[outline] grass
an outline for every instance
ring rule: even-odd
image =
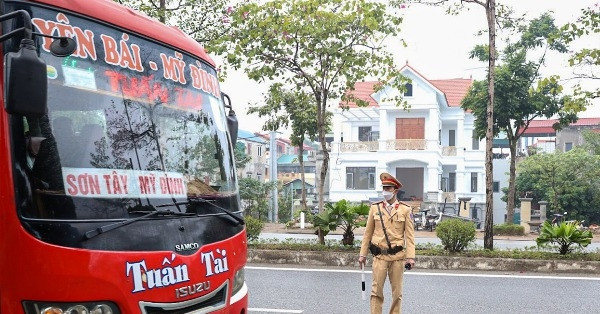
[[[575,249],[573,253],[562,255],[558,254],[558,249],[554,246],[537,246],[527,247],[523,249],[501,250],[486,250],[479,246],[471,245],[464,251],[460,253],[451,253],[443,249],[441,245],[428,243],[426,244],[417,244],[416,249],[416,254],[423,256],[440,256],[463,257],[502,258],[544,260],[596,261],[600,261],[600,249],[592,252],[587,252],[580,248]],[[350,252],[359,253],[360,246],[360,242],[356,240],[353,246],[343,246],[339,240],[326,240],[324,245],[319,244],[317,240],[302,240],[289,238],[282,241],[275,239],[251,241],[248,242],[248,248],[253,249],[286,250],[295,251],[317,251],[340,252]]]

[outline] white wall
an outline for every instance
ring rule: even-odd
[[[508,177],[510,159],[493,159],[493,181],[498,181],[500,186],[499,191],[494,193],[493,202],[493,211],[494,209],[493,222],[495,224],[502,224],[505,222],[506,206],[507,204],[500,199],[504,194],[502,191],[503,188],[508,187]]]

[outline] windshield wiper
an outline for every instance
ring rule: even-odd
[[[168,216],[194,216],[197,214],[191,213],[184,213],[176,212],[169,210],[155,210],[147,211],[141,210],[139,211],[131,211],[130,214],[133,213],[144,214],[142,216],[125,220],[125,221],[118,222],[103,226],[86,232],[84,235],[85,241],[101,234],[138,221],[146,218],[159,215]]]
[[[217,205],[210,201],[202,198],[198,198],[196,197],[194,198],[189,198],[188,201],[183,201],[171,203],[164,204],[156,206],[157,208],[170,206],[177,205],[200,204],[201,203],[205,204],[209,204],[214,207],[220,210],[228,215],[238,222],[239,224],[244,225],[245,223],[244,219],[227,209]]]

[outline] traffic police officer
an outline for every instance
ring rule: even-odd
[[[365,263],[368,249],[373,255],[372,271],[373,278],[370,301],[370,314],[381,314],[384,299],[383,289],[386,278],[389,274],[392,291],[392,301],[390,312],[396,314],[401,313],[401,308],[404,268],[408,263],[411,269],[414,265],[415,252],[414,233],[414,226],[412,218],[412,210],[410,206],[397,200],[396,193],[403,186],[398,180],[388,173],[383,173],[379,176],[382,183],[385,201],[376,202],[371,205],[366,227],[363,238],[358,262],[362,268]]]

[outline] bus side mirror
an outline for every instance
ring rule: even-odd
[[[227,123],[232,143],[236,143],[237,142],[238,132],[238,121],[236,115],[234,111],[230,109],[230,110],[227,117]]]
[[[231,141],[234,146],[237,141],[238,133],[238,121],[235,112],[232,108],[231,101],[228,95],[224,93],[222,93],[223,100],[224,106],[225,108],[229,108],[229,110],[227,118],[227,124],[230,136]],[[227,104],[225,104],[225,99],[227,99]]]
[[[5,103],[6,111],[10,114],[40,116],[47,114],[47,75],[46,62],[37,56],[34,40],[25,38],[22,41],[18,52],[9,52],[5,58],[5,71],[4,75],[5,85]]]

